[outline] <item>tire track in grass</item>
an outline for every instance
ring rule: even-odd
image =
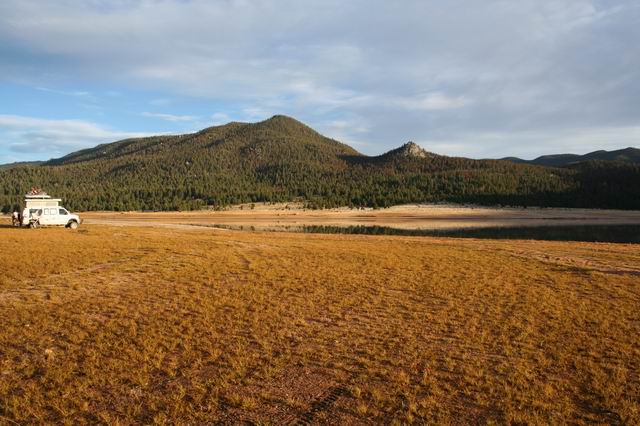
[[[6,302],[13,299],[21,297],[26,300],[29,296],[38,295],[46,295],[57,288],[56,281],[68,277],[76,277],[99,272],[104,271],[110,268],[133,262],[140,261],[153,254],[153,251],[142,249],[142,253],[124,257],[108,262],[98,264],[88,267],[66,272],[48,274],[42,277],[36,279],[30,278],[18,282],[14,289],[5,289],[0,295],[0,302]],[[36,286],[26,285],[34,281],[39,282],[43,284]],[[154,262],[147,262],[149,264]],[[53,283],[49,282],[53,280]]]
[[[332,407],[340,398],[348,393],[346,388],[343,386],[336,386],[320,394],[312,403],[310,408],[305,412],[297,416],[285,424],[293,426],[302,425],[311,425],[317,415],[323,412],[329,411]]]

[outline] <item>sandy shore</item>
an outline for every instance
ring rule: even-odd
[[[86,224],[95,224],[133,226],[207,226],[216,225],[239,226],[252,226],[263,229],[312,225],[339,226],[375,225],[406,229],[458,229],[462,228],[534,226],[640,224],[640,211],[601,210],[589,209],[531,208],[496,208],[441,205],[405,205],[382,209],[350,209],[346,208],[322,210],[306,210],[297,205],[291,204],[260,205],[252,207],[248,205],[239,206],[223,211],[167,212],[92,212],[80,213]]]

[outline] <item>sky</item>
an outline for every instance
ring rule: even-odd
[[[567,152],[581,154],[596,150],[640,146],[640,3],[636,0],[302,0],[1,0],[0,5],[0,162],[44,160],[103,143],[141,135],[186,133],[232,121],[258,122],[279,113],[292,116],[326,135],[349,144],[364,154],[377,155],[411,140],[435,153],[476,158],[515,156],[530,159],[540,155]]]

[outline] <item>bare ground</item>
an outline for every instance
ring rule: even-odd
[[[393,227],[403,229],[446,229],[492,227],[514,227],[527,226],[640,224],[640,211],[601,210],[589,209],[531,208],[499,208],[429,205],[409,205],[397,206],[385,209],[349,209],[307,210],[298,205],[297,204],[257,205],[252,209],[250,205],[237,206],[225,211],[167,212],[142,213],[138,212],[90,212],[81,214],[88,224],[143,226],[163,226],[178,227],[198,225],[202,226],[209,225],[254,226],[259,229],[293,227],[309,225],[340,226],[372,225]]]

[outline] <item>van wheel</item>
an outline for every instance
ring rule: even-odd
[[[78,228],[78,223],[74,221],[71,221],[68,225],[69,228],[74,230]]]
[[[35,229],[38,228],[39,224],[37,221],[32,221],[34,222],[30,222],[29,226],[31,229]]]

